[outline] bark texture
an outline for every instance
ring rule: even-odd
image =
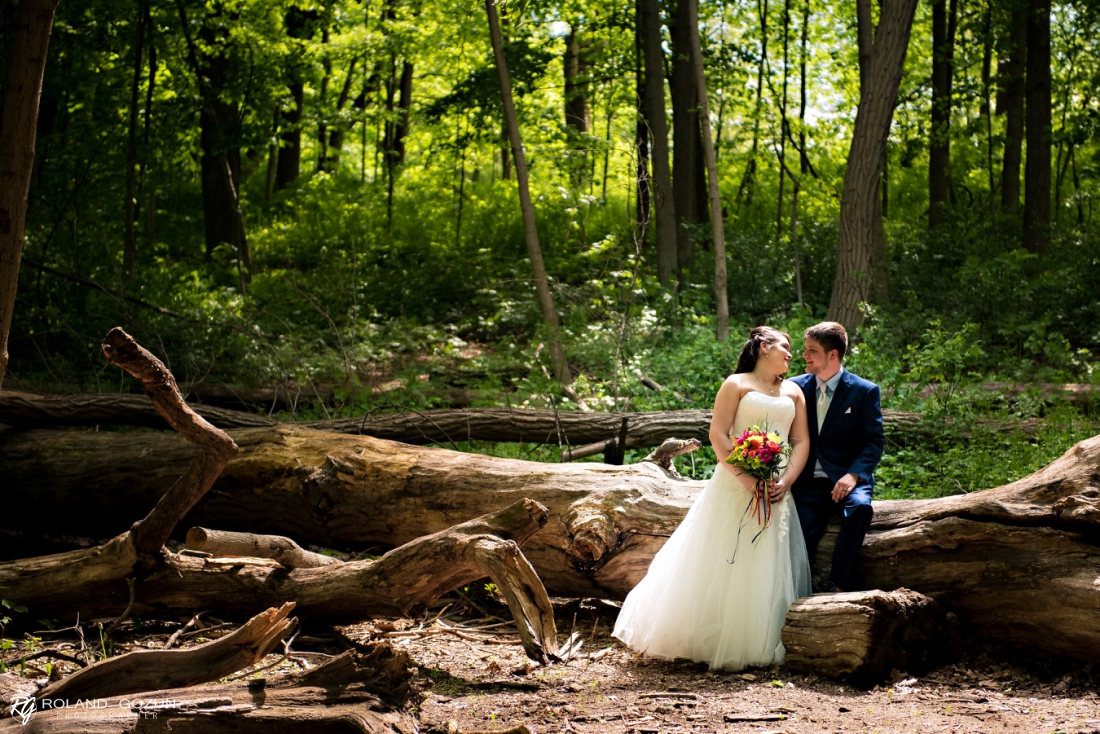
[[[846,678],[858,683],[873,684],[889,678],[893,670],[920,676],[958,656],[960,639],[957,619],[933,599],[903,588],[892,592],[874,591],[818,594],[798,600],[790,606],[782,632],[782,640],[786,650],[786,664],[792,671],[817,674],[836,679]]]
[[[929,228],[937,227],[942,219],[942,210],[948,203],[950,192],[950,147],[954,44],[957,21],[957,0],[938,0],[933,6],[933,55],[930,146],[929,151]]]
[[[302,568],[317,568],[327,566],[338,565],[340,561],[332,557],[302,549],[297,543],[285,537],[247,533],[238,533],[194,527],[188,531],[186,538],[189,549],[200,551],[216,557],[246,557],[269,558],[287,569]]]
[[[656,220],[656,234],[658,277],[661,284],[669,284],[677,270],[677,214],[672,185],[665,99],[664,55],[660,24],[660,11],[658,0],[637,0],[638,23],[640,28],[645,70],[645,108],[651,144],[650,151],[652,174],[649,187],[651,216]]]
[[[308,671],[271,682],[262,678],[217,684],[143,691],[137,703],[132,696],[108,696],[103,710],[112,716],[84,717],[39,711],[27,728],[7,717],[0,724],[0,731],[32,731],[44,734],[114,734],[136,732],[144,734],[322,734],[415,734],[418,730],[415,718],[404,706],[415,692],[415,664],[403,653],[395,651],[387,644],[366,647],[364,652],[350,651]]]
[[[295,606],[292,602],[277,608],[271,608],[253,617],[241,627],[226,636],[192,648],[172,650],[140,650],[106,659],[78,671],[48,686],[37,695],[39,699],[64,699],[68,700],[104,698],[155,690],[186,687],[217,680],[254,664],[263,658],[296,627],[297,621],[288,616]]]
[[[722,204],[719,186],[716,149],[711,127],[708,94],[698,24],[696,0],[690,4],[691,13],[689,17],[691,33],[689,38],[694,80],[698,98],[703,152],[706,163],[709,202],[713,237],[715,273],[713,286],[716,308],[716,339],[723,342],[729,338],[729,309],[727,283],[727,269]]]
[[[37,120],[47,54],[57,0],[20,0],[18,19],[4,86],[2,113],[0,120],[0,384],[2,384],[8,361],[8,337],[14,308],[23,243],[29,189],[34,160]]]
[[[1042,257],[1048,240],[1051,216],[1051,67],[1050,0],[1030,0],[1027,13],[1026,133],[1027,155],[1025,170],[1024,247],[1030,252]]]
[[[696,438],[707,441],[711,410],[658,411],[633,413],[565,412],[543,409],[482,408],[463,410],[435,410],[372,415],[361,418],[337,419],[284,425],[356,435],[365,435],[413,444],[454,443],[469,440],[557,444],[560,436],[564,445],[579,446],[616,440],[625,435],[625,448],[656,446],[668,438]],[[168,427],[145,396],[109,394],[47,397],[9,391],[0,396],[0,422],[26,429],[54,426],[132,425],[159,428]],[[230,429],[278,426],[278,421],[254,414],[195,404],[191,409],[221,429]],[[886,410],[883,417],[888,434],[896,443],[907,440],[907,435],[933,429],[921,425],[919,413]],[[574,458],[602,453],[602,449],[579,455],[574,449]],[[1027,431],[1031,424],[1021,423],[1020,427]]]
[[[547,524],[524,543],[524,551],[551,594],[621,599],[642,577],[655,553],[679,523],[704,483],[677,479],[655,465],[543,464],[409,446],[377,439],[281,427],[233,432],[242,454],[228,465],[213,489],[191,514],[193,522],[236,530],[275,533],[324,545],[393,546],[448,528],[457,521],[529,498],[548,507]],[[1082,442],[1043,470],[1005,487],[935,500],[875,502],[875,518],[863,550],[862,587],[887,589],[908,588],[935,598],[978,635],[1049,654],[1078,658],[1100,657],[1100,629],[1092,622],[1100,609],[1097,538],[1100,515],[1100,439]],[[171,434],[44,433],[35,431],[6,437],[0,457],[0,473],[7,478],[0,499],[24,525],[44,522],[56,533],[115,524],[148,506],[193,457],[195,450]],[[264,597],[284,575],[250,572],[234,576],[258,605],[271,606]],[[284,583],[328,573],[328,569],[300,569],[286,574]],[[119,609],[127,592],[121,579],[109,587]],[[64,508],[76,517],[42,516],[41,507]],[[287,594],[284,586],[280,601],[297,600],[304,611],[308,596]],[[173,606],[165,584],[163,595],[145,597]],[[53,442],[49,461],[43,461],[42,442]],[[90,479],[71,482],[78,469]],[[199,558],[179,562],[198,569]],[[210,609],[227,602],[210,597]],[[351,588],[335,598],[351,597]]]
[[[674,22],[669,22],[672,50],[670,88],[673,113],[673,170],[674,194],[677,219],[677,266],[682,270],[692,270],[695,258],[695,246],[691,226],[706,221],[708,210],[708,194],[703,140],[701,127],[702,117],[698,87],[696,81],[697,73],[692,50],[692,37],[699,38],[698,0],[676,0]]]
[[[918,0],[882,0],[878,25],[873,27],[870,0],[857,0],[858,21],[860,40],[860,98],[842,191],[839,227],[837,266],[827,318],[842,323],[850,331],[864,321],[859,303],[870,302],[876,237],[883,236],[878,196],[880,175],[916,6]]]
[[[999,82],[997,112],[1005,115],[1005,138],[1001,177],[1001,207],[1007,214],[1018,210],[1020,194],[1020,180],[1024,134],[1024,111],[1027,43],[1027,0],[1013,0],[1007,30],[998,62],[998,78]]]
[[[555,378],[565,387],[572,382],[560,336],[560,321],[549,287],[548,278],[538,237],[534,210],[529,188],[528,172],[513,99],[509,74],[503,48],[503,41],[495,0],[486,0],[486,8],[506,127],[514,164],[528,256],[531,263],[540,310],[549,330],[549,350]]]

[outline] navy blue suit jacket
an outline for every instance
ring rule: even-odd
[[[810,453],[805,467],[792,487],[792,491],[796,492],[812,483],[817,460],[833,483],[849,472],[860,477],[859,485],[874,486],[874,471],[882,456],[885,442],[878,386],[845,370],[836,388],[819,435],[817,412],[816,377],[810,373],[791,378],[802,390],[806,400],[810,439]]]

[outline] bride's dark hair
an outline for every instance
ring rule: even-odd
[[[745,373],[753,371],[760,356],[761,345],[769,346],[776,343],[782,339],[786,339],[790,343],[789,335],[772,327],[766,326],[758,326],[753,328],[740,353],[734,373]]]

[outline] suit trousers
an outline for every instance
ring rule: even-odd
[[[873,518],[872,497],[872,487],[868,485],[859,485],[839,504],[830,497],[835,483],[827,478],[814,478],[809,486],[792,491],[811,562],[815,559],[817,548],[826,530],[830,517],[842,505],[843,517],[833,554],[830,578],[834,585],[849,591],[857,568],[862,543]]]

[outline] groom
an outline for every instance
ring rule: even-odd
[[[807,374],[792,378],[805,394],[810,437],[810,453],[805,467],[791,487],[811,562],[834,509],[843,507],[843,518],[833,555],[829,591],[850,590],[864,537],[872,521],[873,472],[883,455],[884,439],[879,386],[844,370],[843,363],[848,344],[847,334],[842,324],[823,322],[805,330],[803,355]]]

